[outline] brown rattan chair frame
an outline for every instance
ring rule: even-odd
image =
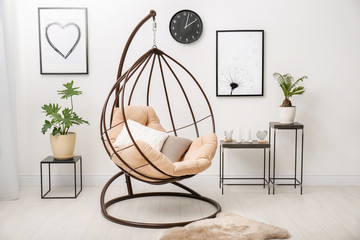
[[[146,105],[149,107],[150,89],[155,60],[157,61],[160,69],[162,84],[164,89],[167,106],[172,128],[171,132],[176,136],[179,130],[193,126],[198,138],[199,134],[198,124],[204,120],[210,118],[212,123],[212,132],[215,133],[215,125],[214,118],[210,103],[202,88],[193,75],[181,64],[155,46],[144,54],[126,71],[122,75],[122,71],[126,55],[132,40],[142,25],[151,18],[155,21],[156,12],[151,10],[149,14],[136,26],[129,38],[124,48],[118,68],[117,79],[105,101],[101,116],[100,125],[101,140],[110,158],[116,156],[126,168],[119,167],[121,171],[113,176],[105,185],[100,196],[101,211],[105,218],[116,223],[135,227],[154,228],[167,228],[177,226],[183,226],[189,223],[200,219],[183,222],[161,223],[149,223],[129,221],[112,216],[108,213],[107,208],[114,204],[125,200],[146,197],[160,196],[183,197],[200,200],[208,203],[215,207],[215,213],[201,219],[215,217],[221,210],[220,205],[215,201],[201,195],[190,188],[179,183],[179,181],[195,175],[177,176],[173,176],[163,171],[153,164],[140,149],[132,135],[128,125],[125,110],[125,106],[130,106],[134,91],[141,76],[147,65],[151,62],[150,71],[147,84],[147,88]],[[169,69],[180,88],[189,109],[192,119],[192,123],[185,126],[177,127],[175,125],[168,93],[163,69],[165,66]],[[172,67],[170,63],[175,64],[185,71],[197,85],[206,101],[209,111],[209,115],[197,120],[196,119],[191,104],[182,84]],[[120,152],[132,146],[136,148],[139,153],[151,167],[163,175],[165,178],[157,178],[144,174],[137,169],[143,167],[133,168],[120,156]],[[189,193],[173,192],[151,192],[134,194],[131,182],[131,178],[150,184],[157,185],[170,183],[183,189]],[[113,128],[122,123],[124,123],[133,144],[117,151],[111,143],[109,135],[109,131]],[[125,176],[128,194],[120,197],[105,201],[106,192],[111,184],[122,175]],[[114,108],[121,107],[124,121],[115,125],[112,123]],[[134,74],[138,74],[130,91],[127,102],[125,98],[125,93],[127,84],[132,78]],[[110,121],[106,117],[108,108],[110,108]],[[114,98],[111,106],[110,98]],[[110,122],[108,126],[106,119]]]

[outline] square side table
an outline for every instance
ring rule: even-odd
[[[220,149],[220,161],[219,186],[222,190],[222,195],[224,192],[224,185],[259,185],[263,185],[265,189],[266,183],[268,186],[268,194],[270,194],[270,189],[269,180],[267,180],[265,176],[266,174],[266,149],[270,149],[270,143],[267,142],[263,143],[259,143],[255,140],[251,142],[247,143],[242,143],[233,141],[231,142],[226,142],[222,140],[221,140],[219,145]],[[224,154],[224,150],[225,148],[232,149],[236,148],[239,149],[263,149],[264,151],[264,159],[263,157],[264,164],[263,173],[263,177],[259,178],[245,178],[241,177],[235,178],[229,178],[225,177],[224,171],[225,165]],[[258,180],[263,180],[263,184],[255,184],[257,183],[251,184],[225,184],[223,180],[253,180],[251,179]],[[269,170],[268,175],[270,179],[270,157],[269,159]]]
[[[67,160],[57,160],[52,157],[53,156],[49,156],[40,162],[40,168],[41,188],[41,198],[44,199],[64,199],[75,198],[79,195],[82,190],[82,156],[74,156],[73,159]],[[74,170],[74,196],[64,197],[59,196],[51,197],[47,196],[51,191],[51,165],[53,164],[73,164]],[[49,172],[48,178],[49,190],[45,193],[44,194],[43,185],[43,167],[44,163],[46,165],[47,163],[48,167],[48,174]],[[77,163],[79,163],[80,167],[80,188],[78,192],[77,190]]]
[[[270,177],[270,181],[273,185],[273,194],[275,194],[275,186],[276,180],[290,180],[295,181],[291,184],[277,184],[280,185],[293,185],[295,189],[297,185],[301,186],[300,187],[300,194],[302,194],[303,190],[303,160],[304,138],[304,125],[300,123],[296,122],[288,124],[285,124],[277,122],[270,122],[269,125],[269,141],[271,144],[271,129],[275,130],[274,131],[273,156],[273,173],[271,179]],[[295,164],[294,177],[290,178],[284,178],[276,177],[275,166],[276,168],[276,134],[278,130],[294,130],[295,132],[295,154],[294,158]],[[298,163],[297,160],[298,150],[297,146],[298,136],[298,130],[301,130],[301,143],[300,176],[300,180],[298,179],[297,174],[298,169],[297,168]],[[269,159],[271,159],[271,149],[270,147],[269,155]]]

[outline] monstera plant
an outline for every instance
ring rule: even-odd
[[[279,108],[280,119],[280,123],[293,123],[294,121],[296,111],[296,107],[292,105],[292,101],[291,103],[290,98],[294,95],[299,95],[304,94],[305,90],[304,86],[301,86],[300,83],[307,79],[307,75],[300,78],[295,81],[293,77],[288,73],[283,75],[279,73],[275,72],[273,75],[274,77],[278,82],[283,92],[285,98],[284,99],[281,106]]]
[[[43,111],[48,119],[46,119],[41,130],[44,135],[51,128],[50,140],[53,153],[53,157],[56,159],[69,159],[73,158],[74,154],[73,154],[75,146],[76,136],[75,132],[69,132],[70,127],[74,125],[89,124],[89,122],[83,119],[74,112],[73,96],[81,95],[83,91],[78,91],[79,87],[73,87],[74,81],[62,85],[66,88],[63,90],[59,90],[57,94],[61,95],[61,99],[70,99],[71,103],[71,108],[61,108],[58,104],[52,103],[46,104],[42,106]]]

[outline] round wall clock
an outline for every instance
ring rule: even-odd
[[[200,37],[202,33],[203,27],[201,19],[198,14],[190,10],[182,10],[178,12],[171,18],[171,20],[169,25],[169,29],[172,36],[175,40],[181,43],[186,44],[191,43],[197,41]]]

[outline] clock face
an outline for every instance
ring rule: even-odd
[[[178,42],[186,44],[194,42],[199,39],[202,33],[203,27],[202,22],[199,16],[195,12],[188,10],[184,10],[177,12],[172,18],[169,25],[169,29],[172,36]]]

